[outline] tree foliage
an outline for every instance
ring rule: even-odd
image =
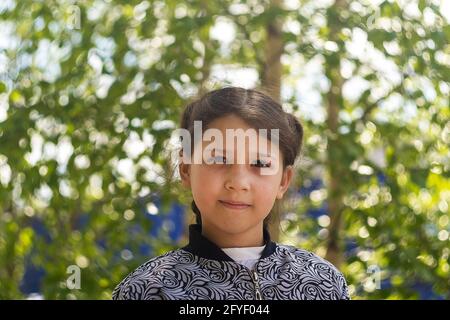
[[[305,147],[291,195],[295,201],[284,216],[282,240],[326,255],[331,240],[338,242],[337,251],[354,298],[417,298],[419,286],[427,286],[435,295],[447,298],[450,291],[449,262],[449,131],[450,27],[438,1],[288,1],[276,6],[267,0],[216,1],[58,0],[7,0],[0,10],[0,298],[24,298],[20,288],[26,265],[32,265],[45,271],[41,288],[45,298],[85,298],[108,299],[114,286],[132,269],[149,258],[141,249],[144,244],[152,247],[154,256],[177,246],[163,231],[158,238],[148,236],[151,226],[146,207],[159,200],[164,213],[174,201],[188,204],[189,195],[179,186],[169,152],[170,138],[184,105],[193,96],[227,83],[234,70],[246,68],[256,71],[258,87],[267,62],[264,54],[267,27],[275,18],[283,22],[281,96],[284,108],[298,115],[305,128]],[[67,267],[75,264],[82,268],[81,290],[66,288]],[[382,288],[374,288],[372,265],[378,268]]]

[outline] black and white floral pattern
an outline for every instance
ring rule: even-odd
[[[113,299],[178,300],[204,299],[227,300],[244,300],[256,298],[256,290],[254,281],[251,275],[251,270],[233,261],[227,261],[210,259],[199,256],[183,248],[169,252],[163,255],[152,259],[142,265],[124,279],[113,292]],[[328,300],[349,299],[346,281],[342,275],[332,264],[312,253],[304,250],[289,246],[275,244],[273,253],[260,259],[255,266],[258,277],[259,290],[263,299],[272,300]]]

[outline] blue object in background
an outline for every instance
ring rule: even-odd
[[[141,198],[139,201],[141,205],[142,211],[148,219],[150,219],[152,223],[152,227],[149,234],[153,237],[158,237],[164,225],[169,226],[168,232],[170,239],[176,242],[180,240],[184,233],[185,209],[181,204],[175,202],[171,204],[170,210],[167,212],[161,212],[161,201],[157,195],[152,195],[151,201],[158,209],[158,214],[150,214],[147,209],[146,204]]]
[[[386,184],[386,178],[385,174],[380,172],[380,173],[377,174],[377,179],[380,186],[385,186]]]
[[[32,264],[28,256],[25,263],[26,267],[24,275],[21,282],[20,287],[21,292],[28,295],[28,294],[40,292],[41,283],[43,278],[45,274],[45,270],[39,267],[39,268]]]

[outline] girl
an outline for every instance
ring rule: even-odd
[[[290,246],[277,244],[271,241],[267,226],[270,219],[292,180],[294,163],[301,150],[303,133],[303,128],[293,115],[284,112],[280,104],[261,92],[234,87],[229,87],[213,91],[187,106],[182,116],[181,127],[189,132],[191,137],[196,134],[195,120],[202,125],[202,141],[183,141],[183,147],[191,145],[192,154],[181,149],[179,170],[183,186],[191,190],[193,198],[191,206],[196,216],[197,223],[189,226],[189,242],[187,246],[151,259],[126,277],[113,292],[113,299],[277,299],[292,300],[315,299],[349,299],[346,282],[341,273],[330,263],[310,252]],[[245,144],[244,161],[236,164],[233,156],[239,151],[232,141],[251,131],[264,132],[256,135],[257,143]],[[206,129],[212,129],[215,136],[213,148],[207,148],[212,144],[205,141]],[[273,136],[261,129],[276,131],[278,135]],[[230,133],[237,133],[230,138]]]

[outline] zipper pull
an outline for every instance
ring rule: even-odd
[[[257,269],[253,269],[252,271],[251,269],[251,273],[255,287],[255,296],[256,300],[262,300],[262,296],[261,294],[258,280],[259,280],[258,274],[256,270]]]

